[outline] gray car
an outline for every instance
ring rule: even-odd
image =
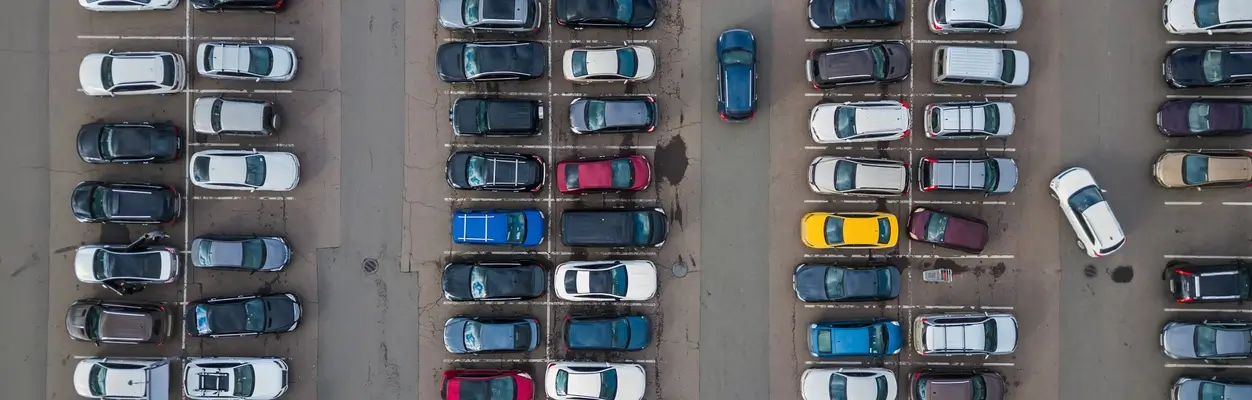
[[[530,317],[508,318],[488,318],[457,316],[447,320],[444,329],[445,348],[452,354],[465,354],[503,352],[528,352],[537,348],[540,335],[538,320]]]
[[[611,97],[577,98],[570,103],[570,122],[573,133],[578,134],[622,133],[640,133],[651,132],[656,128],[658,120],[658,108],[653,97],[633,96],[629,97]]]
[[[1252,382],[1245,379],[1237,379],[1213,377],[1209,378],[1191,377],[1183,377],[1178,379],[1172,387],[1170,400],[1229,400],[1252,399]]]
[[[259,82],[284,82],[292,80],[297,70],[298,62],[295,52],[291,47],[259,43],[231,42],[209,42],[199,44],[197,51],[197,69],[200,75],[211,78],[237,80],[249,80]]]
[[[519,33],[536,32],[540,27],[543,13],[537,0],[438,0],[438,21],[444,28],[457,31]]]
[[[1252,324],[1246,322],[1230,321],[1209,321],[1197,322],[1171,321],[1163,327],[1160,340],[1164,353],[1173,359],[1198,359],[1207,360],[1230,359],[1243,359],[1252,357]]]
[[[970,191],[988,194],[1007,194],[1014,190],[1018,180],[1018,170],[1014,160],[1002,157],[968,158],[939,158],[923,157],[919,163],[918,179],[921,190],[926,192],[935,191]]]
[[[1020,28],[1023,18],[1023,7],[1020,0],[931,0],[928,11],[929,28],[932,32],[940,34],[957,33],[1006,33],[1014,31]]]
[[[275,105],[270,101],[254,99],[211,97],[202,97],[195,100],[193,111],[193,128],[196,133],[215,135],[265,136],[274,134],[281,126],[281,120]]]
[[[218,236],[197,237],[191,244],[191,259],[194,267],[233,270],[274,272],[282,270],[291,260],[291,250],[284,238],[273,236],[254,236],[240,237]]]

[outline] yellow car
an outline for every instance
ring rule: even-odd
[[[801,221],[801,239],[807,247],[817,249],[837,248],[856,249],[877,249],[895,247],[899,233],[898,219],[893,214],[880,212],[833,213],[823,212],[813,212],[805,215]]]

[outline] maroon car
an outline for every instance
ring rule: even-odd
[[[913,399],[938,400],[1004,400],[1006,392],[1006,387],[1004,379],[1000,374],[988,371],[946,371],[942,372],[924,371],[913,374]]]
[[[1234,100],[1216,100],[1199,99],[1195,100],[1170,100],[1161,105],[1156,116],[1158,128],[1166,136],[1199,136],[1244,135],[1252,133],[1252,101]]]
[[[640,191],[647,188],[651,181],[651,165],[646,157],[639,155],[628,155],[594,159],[585,159],[562,161],[556,165],[556,181],[558,190],[564,194],[584,194],[593,192]]]
[[[908,222],[909,237],[913,240],[943,247],[976,254],[983,251],[989,238],[989,228],[985,221],[978,219],[957,215],[923,207],[914,208]]]

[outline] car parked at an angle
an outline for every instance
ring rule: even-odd
[[[656,23],[656,4],[654,0],[554,0],[555,4],[555,12],[557,24],[575,29],[594,28],[625,28],[639,30],[651,27]]]
[[[824,358],[837,357],[881,357],[897,354],[901,351],[904,342],[901,327],[897,321],[883,318],[817,322],[810,325],[808,331],[808,346],[810,354],[814,357]]]
[[[809,26],[814,29],[823,30],[861,28],[872,28],[896,26],[902,23],[909,10],[906,0],[809,0],[808,11]]]
[[[1072,167],[1058,174],[1050,183],[1049,187],[1053,198],[1058,200],[1062,212],[1071,224],[1078,237],[1078,246],[1086,251],[1090,257],[1101,257],[1115,252],[1124,245],[1126,238],[1109,204],[1103,196],[1104,190],[1098,186],[1088,170],[1078,167]]]
[[[896,160],[852,157],[818,156],[809,164],[808,181],[811,190],[819,194],[833,194],[867,196],[899,196],[907,193],[908,181],[908,167],[906,162]]]
[[[816,49],[811,51],[805,65],[807,79],[816,90],[835,88],[841,86],[892,83],[902,81],[909,77],[911,60],[907,45],[899,41],[882,42]]]
[[[196,337],[219,337],[250,336],[291,332],[299,326],[302,314],[301,302],[294,293],[278,293],[276,294],[211,298],[190,302],[186,307],[184,318],[188,335]]]
[[[1246,0],[1165,0],[1163,22],[1167,31],[1174,34],[1223,33],[1247,33],[1252,32],[1252,10]]]
[[[173,330],[172,316],[162,303],[103,300],[95,299],[81,299],[71,304],[67,311],[65,325],[71,339],[97,344],[163,344],[171,335]]]
[[[72,378],[76,393],[82,397],[93,399],[167,399],[170,392],[170,359],[162,358],[87,358],[79,361],[75,368]]]
[[[611,97],[603,96],[601,97],[581,97],[573,100],[570,105],[570,123],[571,131],[576,134],[606,134],[643,133],[652,132],[656,128],[659,121],[659,110],[654,98],[650,96],[617,96]]]
[[[643,301],[651,299],[656,293],[658,285],[657,268],[653,262],[644,260],[610,260],[608,261],[571,261],[558,265],[553,275],[554,279],[553,288],[558,298],[569,301]]]
[[[540,156],[515,153],[506,153],[463,151],[451,153],[445,164],[446,181],[452,189],[487,191],[516,192],[536,192],[542,189],[546,176],[546,164]]]
[[[477,42],[451,42],[442,44],[438,47],[436,55],[438,76],[445,82],[456,83],[488,81],[527,80],[541,78],[546,70],[547,50],[542,43],[530,41],[479,41]]]
[[[1173,359],[1188,360],[1219,360],[1246,359],[1252,357],[1252,323],[1240,321],[1206,321],[1199,322],[1183,321],[1171,321],[1165,324],[1160,335],[1160,344],[1165,355]]]
[[[285,82],[293,79],[297,70],[298,62],[295,52],[291,47],[273,44],[237,42],[208,42],[197,45],[197,71],[202,76],[215,79],[246,80],[261,82]]]
[[[276,13],[285,9],[284,4],[286,0],[189,0],[194,9],[209,13],[243,11],[248,11],[270,13]]]
[[[895,299],[899,296],[903,284],[900,272],[894,265],[882,263],[838,264],[806,264],[799,264],[793,274],[793,289],[801,302],[838,302],[883,301]]]
[[[1164,135],[1186,137],[1231,136],[1252,134],[1252,101],[1224,99],[1186,99],[1184,100],[1170,100],[1163,103],[1156,114],[1157,127]]]
[[[545,235],[545,221],[543,213],[537,209],[459,209],[454,212],[452,219],[451,233],[454,243],[459,244],[533,247],[542,243]]]
[[[937,246],[975,254],[981,253],[985,248],[990,236],[990,230],[988,225],[984,220],[941,211],[925,207],[917,207],[910,214],[907,228],[909,236],[912,240]]]
[[[563,330],[564,336],[564,344],[567,350],[628,351],[639,351],[647,347],[650,342],[650,323],[646,316],[639,315],[625,315],[621,316],[580,316],[566,317]]]
[[[89,11],[106,12],[133,11],[164,10],[174,9],[179,4],[179,0],[78,0],[79,4]]]
[[[538,298],[546,292],[547,284],[547,275],[543,266],[537,262],[528,260],[518,261],[484,262],[455,262],[447,264],[444,268],[441,281],[445,299],[452,301],[482,301],[527,300]]]
[[[994,356],[1011,354],[1016,348],[1018,341],[1018,322],[1014,316],[1006,313],[954,313],[950,314],[931,314],[915,317],[912,330],[914,350],[920,355],[963,356]]]
[[[937,191],[953,191],[978,192],[988,195],[1013,193],[1018,180],[1018,171],[1015,161],[1006,157],[956,158],[941,158],[923,157],[918,164],[918,183],[921,190],[926,192]]]
[[[875,400],[882,399],[893,400],[897,398],[898,385],[895,374],[891,370],[882,368],[811,368],[805,370],[801,376],[800,385],[801,396],[803,400],[847,400],[856,399]]]
[[[173,94],[183,90],[186,82],[184,58],[179,54],[161,51],[141,52],[111,52],[105,53],[90,53],[81,60],[79,72],[80,85],[84,93],[90,96],[140,95],[144,94]]]
[[[495,32],[517,34],[533,33],[540,29],[544,12],[538,0],[438,0],[438,22],[444,28],[455,31],[467,31],[473,33],[484,33]]]
[[[289,383],[289,366],[283,359],[276,357],[195,357],[187,359],[183,371],[183,393],[188,399],[201,400],[229,399],[234,400],[269,400],[278,399],[287,391]]]
[[[442,373],[441,394],[441,400],[467,400],[471,399],[494,400],[532,400],[534,395],[534,382],[530,375],[522,371],[482,370],[450,370]]]
[[[543,131],[544,106],[542,101],[532,99],[512,98],[463,97],[455,100],[449,112],[451,125],[455,136],[484,137],[521,137],[538,135]]]
[[[641,45],[626,45],[624,46],[599,46],[572,48],[563,53],[562,62],[565,79],[575,83],[626,83],[647,81],[654,76],[656,68],[656,60],[654,52],[650,47]]]
[[[1227,400],[1252,398],[1252,381],[1240,378],[1182,376],[1172,385],[1170,393],[1170,400]]]
[[[822,212],[812,212],[803,216],[801,222],[801,240],[806,247],[817,249],[841,248],[846,249],[878,249],[894,247],[898,243],[899,227],[898,220],[893,214],[884,212],[844,212],[840,213]]]
[[[562,213],[561,226],[561,240],[564,245],[574,247],[599,247],[603,248],[626,247],[661,247],[667,238],[668,228],[668,219],[663,209],[659,207],[647,208],[591,209],[566,210]]]
[[[591,362],[556,362],[548,364],[545,374],[545,390],[548,397],[555,400],[641,400],[646,390],[646,374],[642,365],[634,364]]]
[[[193,130],[199,134],[218,135],[263,136],[273,135],[281,126],[281,118],[274,103],[266,100],[238,98],[227,98],[214,96],[197,98],[193,107]]]
[[[1160,186],[1167,188],[1193,188],[1248,187],[1252,186],[1252,152],[1241,150],[1203,150],[1199,151],[1173,150],[1164,153],[1158,158],[1153,168],[1153,175]]]
[[[468,354],[514,352],[528,352],[536,349],[540,339],[538,319],[528,317],[500,318],[458,316],[448,319],[445,323],[443,336],[445,347],[451,354]]]
[[[909,104],[894,100],[879,100],[877,101],[859,101],[839,103],[819,103],[812,108],[810,115],[810,128],[812,137],[815,142],[823,144],[891,141],[907,137],[912,123]]]
[[[276,236],[263,236],[207,235],[195,238],[190,244],[190,256],[193,266],[200,268],[242,271],[278,272],[285,268],[291,260],[292,253],[286,239]]]
[[[1011,103],[998,101],[969,101],[967,102],[951,102],[933,103],[926,106],[924,115],[926,137],[934,139],[977,139],[1006,138],[1014,132],[1016,114]]]
[[[263,152],[255,150],[203,150],[193,154],[191,158],[191,182],[200,188],[222,190],[267,191],[289,191],[295,189],[300,179],[300,162],[294,154],[286,152]]]
[[[932,81],[938,84],[967,85],[1002,87],[1022,87],[1030,80],[1029,55],[1025,51],[1003,48],[955,46],[944,45],[936,48],[933,53]]]
[[[984,370],[942,370],[938,371],[924,370],[913,374],[911,399],[940,400],[1005,400],[1007,391],[1007,385],[1003,376],[995,372]]]
[[[564,194],[580,194],[629,191],[633,192],[642,191],[650,185],[652,178],[651,163],[642,155],[628,155],[600,158],[563,161],[557,164],[555,180],[558,190]]]
[[[1227,263],[1208,265],[1195,265],[1183,262],[1177,262],[1167,265],[1162,277],[1167,281],[1174,300],[1179,303],[1241,302],[1252,298],[1252,271],[1249,266],[1239,260]]]
[[[181,152],[182,138],[177,127],[169,123],[131,123],[127,122],[111,123],[103,123],[97,122],[81,126],[76,139],[76,145],[79,157],[85,162],[93,164],[169,163],[177,159]]]
[[[1020,28],[1023,20],[1023,7],[1020,0],[930,0],[928,11],[929,28],[932,32],[940,34],[959,33],[1007,33],[1015,31]]]
[[[1166,83],[1173,88],[1239,87],[1252,86],[1252,47],[1216,46],[1188,46],[1173,49],[1167,54],[1163,63],[1163,73]]]
[[[723,32],[717,40],[718,86],[718,107],[720,119],[735,122],[750,120],[755,115],[757,95],[756,86],[757,77],[756,66],[756,44],[754,36],[748,30],[734,29]]]

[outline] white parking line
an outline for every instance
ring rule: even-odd
[[[1222,202],[1223,205],[1234,206],[1252,206],[1252,202]]]
[[[803,148],[807,151],[840,151],[926,151],[949,152],[1016,152],[1015,148],[1009,147],[995,148],[991,147],[987,148],[963,147],[942,147],[930,149],[916,149],[912,147],[894,147],[880,148],[873,146],[830,146],[810,145]]]
[[[287,89],[253,89],[249,90],[239,89],[187,89],[183,92],[194,93],[217,94],[227,93],[236,94],[254,93],[259,94],[288,94],[294,91]]]
[[[191,92],[184,92],[185,124],[185,143],[192,143],[194,137],[191,118],[192,114],[192,105]],[[192,50],[190,37],[192,30],[192,23],[191,4],[184,5],[185,10],[184,17],[184,35],[188,37],[184,42],[184,59],[190,59]],[[185,215],[184,226],[184,249],[189,249],[191,238],[190,232],[192,211],[192,203],[185,200],[184,211]],[[184,157],[184,191],[183,196],[191,196],[195,186],[191,183],[191,157]],[[189,287],[192,276],[192,268],[186,268],[182,281],[181,301],[184,305],[188,302]],[[182,332],[180,345],[181,351],[186,352],[188,333],[185,324],[180,324]],[[185,81],[185,89],[191,89],[193,84],[189,77]]]
[[[498,144],[476,143],[445,143],[444,146],[448,148],[472,148],[495,149],[542,149],[577,150],[600,149],[635,150],[656,150],[656,145],[623,146],[619,145],[541,145],[519,144]]]
[[[524,197],[520,198],[465,198],[445,197],[444,202],[515,202],[522,203],[571,202],[580,202],[584,201],[612,203],[639,203],[648,204],[659,203],[660,199],[640,199],[618,198],[577,197],[528,198]]]
[[[1252,95],[1188,95],[1174,94],[1165,95],[1167,99],[1202,99],[1200,98],[1209,99],[1252,99]]]
[[[446,250],[442,252],[446,256],[487,256],[491,255],[510,256],[571,256],[575,253],[566,251],[475,251],[453,250]],[[657,252],[637,251],[592,251],[586,253],[590,255],[603,256],[636,257],[652,257],[656,256]]]
[[[464,96],[490,96],[494,97],[499,96],[510,96],[533,97],[543,97],[548,95],[547,93],[539,92],[486,92],[474,91],[452,90],[442,92],[443,95]]]
[[[1225,368],[1248,369],[1252,369],[1252,365],[1242,364],[1226,364],[1206,363],[1180,364],[1165,364],[1165,368],[1199,368],[1212,369]]]
[[[1199,41],[1177,40],[1166,41],[1167,44],[1176,45],[1252,45],[1252,41]]]
[[[991,148],[972,148],[968,147],[964,148],[950,147],[938,147],[931,150],[939,152],[1014,152],[1017,150],[1011,147]]]
[[[642,302],[582,302],[560,301],[464,301],[460,302],[456,301],[442,301],[441,305],[483,305],[487,306],[504,305],[563,306],[586,305],[606,305],[626,307],[655,307],[658,303]]]
[[[183,40],[206,41],[210,40],[215,41],[294,41],[294,37],[278,36],[175,36],[139,36],[117,35],[78,35],[76,38],[86,40]]]
[[[953,362],[929,361],[918,362],[912,361],[895,361],[889,360],[871,361],[831,360],[809,360],[804,363],[807,365],[830,365],[853,366],[891,365],[900,366],[929,366],[952,367],[1014,367],[1014,363],[991,362],[981,363]]]
[[[928,200],[914,200],[911,202],[915,204],[932,205],[999,205],[1008,206],[1015,205],[1015,202],[997,201],[950,201]],[[867,199],[859,200],[848,199],[844,200],[808,199],[802,201],[807,204],[830,204],[834,203],[843,204],[877,204],[879,200],[871,200]],[[908,200],[888,199],[883,201],[889,204],[907,204]]]
[[[461,358],[459,359],[444,359],[442,362],[451,364],[456,363],[541,363],[545,364],[549,363],[566,361],[568,360],[561,360],[545,358],[526,358],[506,359],[484,358]],[[614,359],[613,362],[618,363],[651,364],[656,364],[656,360],[650,359]]]
[[[1252,309],[1228,309],[1184,308],[1164,308],[1164,312],[1169,313],[1187,312],[1204,313],[1252,313]]]
[[[1014,98],[1018,95],[1014,93],[969,94],[935,93],[915,93],[911,94],[891,93],[866,92],[860,93],[832,92],[830,93],[820,92],[805,92],[804,97],[843,97],[860,96],[878,98],[891,98],[914,97],[937,98]]]
[[[1163,256],[1166,259],[1218,259],[1222,260],[1239,259],[1244,260],[1248,259],[1252,259],[1252,256],[1240,256],[1218,255],[1181,255],[1167,254]]]
[[[568,40],[556,39],[520,39],[522,40],[546,44],[610,44],[614,45],[619,44],[657,44],[660,40],[652,39],[635,39],[613,40],[583,39],[572,39]],[[457,42],[472,41],[462,38],[448,37],[443,39],[444,42]]]
[[[191,200],[253,200],[276,201],[290,201],[295,200],[295,197],[285,196],[262,196],[256,197],[234,196],[192,196]]]
[[[985,40],[963,39],[932,40],[930,39],[873,39],[849,38],[806,38],[805,43],[850,43],[854,44],[861,43],[871,43],[889,41],[899,41],[904,43],[935,44],[995,44],[1012,45],[1018,42],[1014,40]]]
[[[958,306],[936,305],[906,305],[884,304],[804,304],[805,308],[844,309],[894,309],[907,310],[911,309],[926,310],[1013,310],[1013,306]]]
[[[1182,201],[1177,201],[1173,202],[1167,201],[1163,205],[1172,206],[1197,205],[1202,205],[1203,203],[1204,202]]]
[[[1014,259],[1015,255],[942,255],[920,254],[907,255],[906,258],[933,259]],[[802,255],[805,258],[830,259],[846,259],[853,258],[860,259],[866,257],[862,254],[852,254],[811,253]],[[889,250],[887,249],[878,249],[881,250]],[[886,256],[886,254],[881,255]]]
[[[294,144],[286,143],[264,144],[260,143],[256,144],[240,143],[230,143],[208,142],[189,143],[189,147],[238,147],[261,148],[277,147],[278,148],[293,148],[297,146]]]

